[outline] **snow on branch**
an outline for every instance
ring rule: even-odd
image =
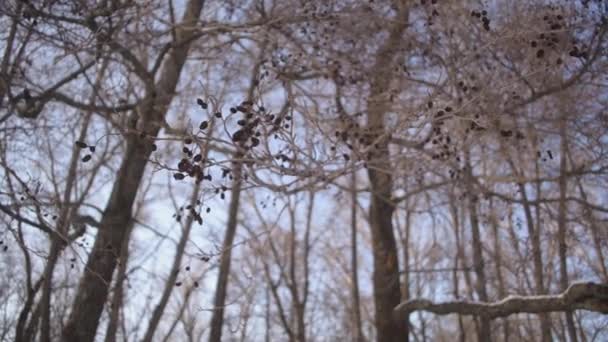
[[[483,302],[457,301],[437,303],[424,299],[414,299],[403,302],[394,309],[395,316],[403,319],[405,314],[420,310],[429,312],[439,315],[455,314],[483,316],[491,318],[502,317],[518,313],[539,313],[576,310],[586,310],[608,314],[608,284],[600,284],[589,282],[578,282],[570,285],[563,293],[555,295],[542,295],[520,296],[511,295],[500,301],[487,303]]]

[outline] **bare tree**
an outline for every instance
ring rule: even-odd
[[[5,274],[0,292],[0,339],[26,341],[279,340],[435,341],[448,340],[599,340],[608,335],[606,300],[607,203],[603,191],[608,179],[606,78],[608,74],[606,7],[599,1],[483,2],[310,0],[28,1],[11,0],[0,3],[0,91],[0,268]]]

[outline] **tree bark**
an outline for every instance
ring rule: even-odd
[[[602,246],[602,242],[601,229],[596,222],[596,219],[593,212],[588,205],[583,205],[583,212],[587,221],[589,222],[589,227],[591,231],[591,236],[594,244],[594,248],[596,253],[599,265],[599,270],[602,276],[604,282],[608,283],[608,270],[607,265]],[[579,178],[577,181],[577,186],[582,199],[587,204],[587,195],[582,183]]]
[[[9,75],[11,55],[14,48],[15,39],[24,3],[25,2],[17,2],[15,9],[15,16],[12,21],[8,36],[6,40],[4,52],[0,66],[0,107],[2,107],[4,103],[4,98],[10,88],[11,79],[13,75]],[[0,123],[7,119],[9,114],[8,114],[0,119]]]
[[[243,179],[243,163],[241,160],[244,156],[243,150],[239,150],[234,155],[234,159],[232,173],[233,178],[232,189],[232,193],[229,208],[229,214],[222,250],[219,270],[214,301],[214,309],[211,321],[211,325],[209,339],[210,342],[220,342],[221,340],[224,315],[224,309],[230,269],[232,247],[238,223],[238,211],[240,203],[240,196]],[[266,48],[267,41],[263,41],[260,56],[252,71],[249,88],[247,94],[247,101],[253,101],[254,93],[261,64]]]
[[[190,237],[190,233],[194,222],[194,215],[190,214],[187,219],[180,239],[176,248],[176,253],[170,273],[166,281],[164,289],[159,302],[154,309],[142,342],[151,342],[165,309],[175,285],[181,264],[182,259],[186,249],[186,245]],[[199,182],[195,186],[191,195],[190,204],[193,209],[196,205],[196,202],[198,198],[201,183]],[[207,154],[205,153],[205,159]]]
[[[224,309],[228,283],[228,279],[230,272],[232,248],[236,231],[238,220],[238,211],[240,199],[240,195],[242,184],[242,163],[237,160],[232,169],[233,181],[231,199],[229,207],[229,216],[223,243],[222,248],[219,272],[216,287],[209,339],[210,342],[220,342],[222,337],[222,331],[224,316]],[[236,159],[241,159],[243,155],[237,154]]]
[[[454,237],[456,250],[454,257],[454,269],[452,273],[452,279],[454,298],[460,298],[459,282],[458,275],[458,270],[461,264],[461,259],[463,267],[465,263],[463,256],[460,236],[460,222],[458,208],[454,196],[450,193],[449,199],[450,207],[450,211],[452,218],[452,225],[454,229]],[[458,315],[459,333],[458,341],[462,342],[466,342],[466,331],[462,315]]]
[[[371,81],[369,98],[367,102],[368,118],[367,127],[376,144],[368,164],[368,176],[371,184],[370,219],[373,255],[373,282],[375,310],[375,324],[377,336],[377,341],[382,342],[408,340],[408,322],[399,322],[393,319],[392,312],[396,304],[400,302],[401,295],[396,242],[393,228],[392,217],[394,210],[392,199],[393,182],[388,139],[386,135],[384,120],[385,114],[391,109],[388,100],[388,95],[394,59],[401,44],[402,36],[408,24],[409,10],[404,2],[395,2],[398,12],[389,31],[389,36],[377,52],[375,63],[372,69],[373,76]]]
[[[115,282],[110,311],[108,325],[106,331],[105,342],[115,342],[119,323],[120,313],[123,308],[124,282],[127,273],[129,250],[129,241],[123,241],[117,274],[117,278]],[[135,222],[132,220],[127,229],[129,230],[133,229]],[[130,235],[130,232],[126,233]]]
[[[501,241],[499,231],[499,223],[497,222],[496,213],[493,203],[491,198],[489,201],[489,208],[491,217],[490,220],[493,232],[493,236],[495,268],[496,275],[498,288],[497,289],[499,298],[503,298],[506,294],[505,287],[505,282],[503,273],[502,269],[503,267]],[[503,336],[504,341],[510,341],[509,334],[510,329],[508,320],[505,319],[503,322]]]
[[[536,281],[539,293],[544,295],[548,293],[545,284],[542,262],[542,249],[540,237],[541,231],[541,211],[540,206],[536,205],[535,208],[535,214],[536,218],[534,234],[531,238],[532,242],[533,257],[535,268],[535,277],[539,277]],[[541,336],[542,342],[548,342],[552,341],[551,322],[549,315],[545,314],[540,314]],[[541,176],[538,158],[534,163],[535,169],[535,177],[539,180]],[[541,198],[542,189],[541,182],[537,181],[535,184],[537,198]],[[527,195],[525,192],[525,185],[521,182],[519,185],[522,192],[522,198]],[[524,203],[524,210],[527,206],[531,216],[530,203]],[[532,215],[529,222],[532,222]]]
[[[127,233],[133,205],[148,159],[152,151],[148,140],[140,138],[138,133],[129,132],[126,139],[126,151],[109,200],[103,215],[98,232],[74,301],[69,319],[63,330],[63,340],[67,342],[86,342],[94,340],[102,311],[108,295],[108,290],[123,241],[129,238]],[[143,116],[144,130],[149,137],[156,137],[160,129],[159,123],[163,122],[187,57],[196,24],[204,4],[205,0],[191,0],[186,7],[182,23],[176,30],[176,36],[180,43],[169,54],[162,71],[160,78],[151,93],[147,94],[142,104],[138,109]]]
[[[70,205],[71,198],[76,179],[76,174],[80,160],[80,149],[74,145],[72,152],[72,156],[68,170],[64,192],[57,225],[58,234],[51,235],[52,239],[48,258],[43,275],[42,291],[40,303],[41,307],[41,334],[40,338],[42,342],[51,342],[51,328],[50,315],[52,284],[54,270],[59,257],[67,245],[66,239],[68,234],[70,223],[70,215],[74,215],[80,205]],[[86,112],[81,131],[77,141],[83,141],[85,140],[93,112]],[[108,63],[108,59],[103,59],[102,66],[96,77],[94,90],[98,89],[103,79]],[[93,103],[97,95],[93,89],[89,102]]]
[[[543,281],[543,273],[542,252],[541,248],[539,227],[535,227],[531,209],[528,200],[525,186],[521,183],[517,184],[523,200],[524,215],[525,214],[528,231],[530,237],[532,248],[532,253],[534,269],[533,269],[536,292],[542,295],[546,294],[546,292]],[[543,342],[549,342],[552,340],[549,320],[547,314],[541,314],[540,319],[541,333]]]
[[[356,187],[357,183],[356,172],[353,170],[351,181],[351,185],[352,189],[351,194],[351,268],[351,280],[352,286],[351,291],[353,312],[352,320],[354,336],[353,340],[356,342],[363,342],[363,336],[361,323],[360,300],[358,277],[358,264],[357,259],[358,255],[357,248],[357,194]]]
[[[531,313],[535,314],[576,310],[585,310],[608,314],[608,285],[588,282],[572,283],[567,290],[557,295],[510,296],[498,302],[491,303],[481,302],[458,301],[441,303],[434,303],[425,299],[415,299],[404,302],[395,309],[395,315],[399,316],[411,311],[425,311],[440,315],[454,314],[484,316],[492,319],[520,313]]]
[[[475,287],[479,297],[482,302],[488,302],[488,296],[486,286],[487,281],[485,273],[485,265],[483,255],[483,249],[481,239],[480,227],[477,209],[477,197],[472,187],[473,182],[472,167],[470,163],[470,157],[467,150],[465,158],[466,162],[465,167],[468,197],[467,201],[471,228],[473,259],[473,266],[476,276],[476,280]],[[490,320],[486,317],[480,316],[480,327],[478,333],[478,341],[492,341],[491,330],[491,325]]]
[[[560,270],[560,287],[562,291],[566,290],[569,284],[567,265],[567,246],[566,242],[567,218],[567,205],[566,201],[567,191],[567,143],[566,126],[567,122],[564,116],[560,123],[560,136],[561,140],[560,163],[559,190],[560,198],[558,212],[558,250]],[[565,311],[568,335],[571,342],[577,342],[577,335],[572,311]]]
[[[143,142],[135,135],[131,134],[128,138],[126,153],[121,167],[109,202],[105,210],[95,242],[87,263],[73,306],[72,312],[63,332],[65,341],[93,341],[102,311],[108,295],[108,289],[120,250],[124,240],[130,238],[127,234],[134,199],[150,152],[149,146]],[[153,130],[158,131],[158,127]]]

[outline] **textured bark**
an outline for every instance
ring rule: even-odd
[[[498,302],[491,303],[481,302],[458,301],[438,303],[423,299],[414,299],[400,304],[395,310],[395,315],[399,317],[405,313],[415,311],[425,311],[440,315],[454,314],[484,316],[494,319],[520,313],[528,313],[535,314],[576,310],[585,310],[608,314],[608,284],[587,283],[572,283],[565,292],[555,295],[523,296],[510,296]]]
[[[409,14],[408,8],[402,3],[397,3],[398,13],[394,19],[387,38],[377,53],[370,88],[370,96],[367,102],[368,116],[368,129],[377,142],[371,159],[368,163],[368,176],[371,184],[370,221],[374,264],[373,275],[373,282],[375,313],[375,324],[378,342],[408,340],[408,322],[399,322],[393,319],[392,310],[401,299],[397,249],[393,228],[392,217],[394,210],[392,199],[393,182],[389,148],[384,123],[385,114],[390,110],[387,93],[390,85],[393,61],[401,44],[402,36],[407,26]]]
[[[63,330],[63,340],[69,342],[86,342],[94,340],[102,311],[108,296],[109,287],[123,241],[129,238],[127,233],[133,205],[151,150],[149,141],[143,139],[136,133],[128,133],[126,140],[126,151],[100,224],[100,228],[90,255],[74,301],[69,319]],[[182,23],[176,30],[176,38],[183,44],[178,44],[169,54],[162,70],[159,81],[151,92],[147,94],[142,104],[138,109],[143,117],[143,129],[150,137],[157,137],[159,130],[159,123],[163,121],[171,101],[183,67],[185,63],[194,33],[193,29],[203,7],[204,0],[191,0],[186,7]]]

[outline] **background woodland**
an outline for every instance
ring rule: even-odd
[[[600,0],[545,1],[337,0],[6,0],[0,6],[0,341],[455,341],[606,341],[608,332],[608,3]]]

